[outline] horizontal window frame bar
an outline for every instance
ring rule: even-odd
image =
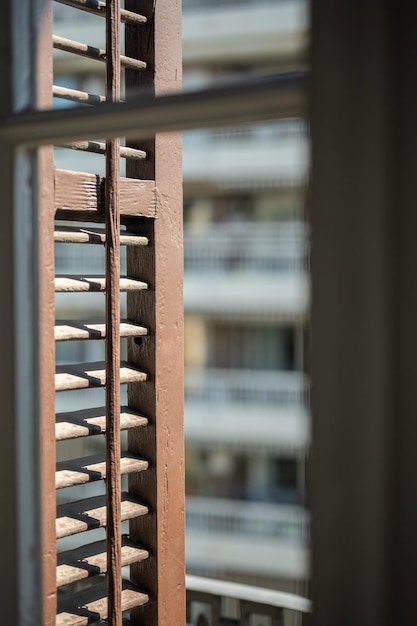
[[[219,87],[156,97],[150,94],[136,96],[125,102],[100,104],[86,108],[75,108],[17,113],[0,120],[0,140],[11,144],[32,147],[68,141],[86,140],[104,136],[110,138],[124,136],[137,139],[152,137],[155,133],[228,126],[252,122],[304,116],[306,112],[306,72],[297,72],[250,80],[225,87]]]

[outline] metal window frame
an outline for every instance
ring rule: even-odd
[[[415,239],[417,213],[409,210],[409,198],[414,196],[415,99],[410,78],[416,55],[414,39],[415,4],[403,0],[354,6],[347,0],[321,0],[313,3],[313,68],[321,68],[314,74],[312,96],[313,144],[313,308],[312,312],[314,443],[312,482],[314,624],[416,624],[413,577],[416,552],[416,507],[409,501],[416,488],[414,369],[417,341],[416,336],[417,298],[412,288],[417,258]],[[4,206],[15,206],[15,211],[0,211],[0,288],[5,305],[1,307],[2,357],[0,387],[3,411],[0,462],[3,489],[2,556],[9,573],[0,589],[3,622],[38,626],[42,621],[39,594],[42,571],[40,531],[40,446],[37,438],[41,417],[38,393],[39,344],[34,328],[38,319],[37,266],[39,257],[37,221],[40,202],[36,190],[36,154],[27,147],[69,138],[61,126],[64,119],[71,139],[106,134],[114,113],[114,136],[125,134],[147,137],[155,132],[267,119],[304,112],[298,95],[282,108],[279,101],[291,90],[280,88],[277,82],[175,96],[137,98],[131,105],[105,105],[94,113],[54,112],[16,114],[36,102],[32,79],[37,73],[39,57],[27,42],[36,42],[41,14],[49,0],[22,0],[0,4],[0,40],[6,52],[0,56],[0,68],[9,100],[0,102],[0,182]],[[31,506],[23,508],[25,496],[31,499]]]
[[[128,101],[114,104],[107,103],[84,108],[19,113],[12,116],[4,116],[0,121],[0,139],[13,145],[19,144],[30,147],[73,140],[83,140],[103,136],[110,138],[124,136],[140,139],[152,137],[156,133],[225,126],[260,121],[303,116],[306,112],[306,100],[303,92],[306,82],[306,72],[298,72],[239,83],[226,87],[210,88],[181,94],[165,95],[137,94]]]
[[[51,414],[54,410],[53,365],[54,361],[53,310],[48,303],[53,302],[52,230],[53,226],[53,169],[51,144],[68,139],[85,139],[94,136],[148,138],[160,132],[272,119],[302,114],[305,106],[299,90],[305,75],[294,75],[193,93],[170,95],[139,95],[127,103],[105,104],[85,110],[52,111],[47,109],[52,91],[51,53],[48,42],[52,40],[51,0],[22,0],[0,4],[0,40],[3,46],[0,65],[6,97],[0,100],[0,182],[4,209],[0,213],[0,288],[4,305],[0,309],[2,352],[0,384],[3,412],[0,445],[0,471],[2,478],[3,511],[8,513],[1,516],[2,557],[9,570],[0,589],[3,622],[22,626],[52,626],[55,622],[56,591],[55,576],[54,498],[55,445]],[[170,619],[170,607],[166,604],[161,613],[161,623]]]

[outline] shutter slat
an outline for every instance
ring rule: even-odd
[[[53,48],[70,53],[86,57],[99,61],[105,62],[107,54],[106,50],[91,46],[87,44],[55,35],[53,35]],[[141,60],[135,59],[131,57],[121,56],[120,61],[121,66],[128,69],[138,71],[144,71],[147,67],[147,63]]]
[[[73,142],[63,142],[55,145],[59,147],[104,155],[106,154],[106,145],[104,142],[92,141],[75,141]],[[147,155],[145,151],[126,147],[120,147],[120,157],[138,160],[143,160],[147,158]]]
[[[106,377],[105,372],[105,364],[102,362],[88,363],[72,365],[61,365],[56,368],[55,381],[55,391],[61,391],[101,387],[105,386]],[[122,362],[120,369],[120,383],[123,384],[137,382],[143,382],[147,380],[147,374],[131,366],[127,362]]]
[[[59,505],[57,508],[56,531],[56,538],[58,539],[94,529],[106,526],[106,500],[104,495],[94,497]],[[122,494],[121,511],[122,521],[132,519],[144,515],[148,513],[149,508],[127,493]]]
[[[58,462],[55,477],[55,485],[57,489],[74,486],[106,479],[106,462],[104,454],[95,454],[87,457]],[[143,471],[148,468],[148,462],[131,453],[122,453],[120,461],[120,474],[126,474]]]
[[[56,415],[56,440],[59,441],[81,437],[91,436],[105,433],[106,429],[105,407],[99,407],[90,409],[61,413]],[[148,424],[147,418],[133,411],[127,407],[121,407],[121,413],[120,418],[121,426],[121,430],[125,430],[138,427],[145,426]]]
[[[56,622],[56,626],[85,626],[107,618],[107,611],[106,584],[99,584],[65,598],[59,601]],[[149,601],[148,595],[139,591],[129,582],[123,580],[122,599],[122,611],[126,611],[142,605]]]
[[[57,98],[90,105],[103,103],[106,101],[106,97],[102,95],[88,93],[88,92],[62,87],[57,85],[53,85],[52,95]]]
[[[107,572],[107,563],[106,542],[103,540],[58,554],[58,564],[56,572],[57,576],[57,587],[73,583],[77,581]],[[141,561],[149,557],[149,552],[135,543],[127,536],[122,536],[122,565],[124,566]]]
[[[55,326],[55,341],[81,340],[100,339],[104,339],[106,335],[106,327],[105,323],[98,323],[87,321],[65,320],[58,320]],[[147,335],[147,329],[133,322],[123,320],[120,325],[120,337],[135,337]]]
[[[63,275],[57,275],[55,278],[55,293],[72,292],[104,292],[106,288],[106,281],[104,276],[97,276]],[[120,291],[122,292],[143,290],[148,288],[147,284],[139,280],[127,277],[120,277]]]
[[[101,245],[105,244],[106,239],[106,235],[103,229],[93,228],[84,229],[79,227],[73,227],[68,226],[57,228],[54,232],[54,241],[58,243],[96,244]],[[122,232],[120,235],[120,241],[121,245],[132,246],[147,246],[149,242],[147,237],[128,232]]]

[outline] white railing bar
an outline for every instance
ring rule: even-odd
[[[312,609],[312,604],[310,600],[304,597],[289,593],[256,587],[244,584],[230,582],[206,578],[193,575],[186,575],[186,586],[187,590],[209,594],[224,597],[253,602],[306,613],[310,613]]]
[[[157,97],[150,94],[137,95],[126,102],[116,103],[108,102],[84,109],[74,108],[18,113],[0,120],[0,140],[29,147],[71,140],[93,139],[99,137],[129,136],[133,138],[147,138],[158,132],[166,132],[197,128],[218,127],[246,122],[301,116],[306,113],[306,100],[305,95],[306,73],[301,72],[273,76],[228,86]]]

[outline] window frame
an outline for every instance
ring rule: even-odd
[[[22,0],[18,4],[10,0],[0,5],[0,39],[5,45],[0,59],[5,95],[0,102],[0,181],[4,206],[11,208],[0,213],[0,287],[5,306],[1,307],[3,364],[0,385],[4,416],[0,444],[0,469],[3,480],[3,499],[8,515],[3,517],[2,542],[3,557],[9,568],[6,582],[0,590],[3,622],[18,625],[54,624],[55,617],[55,516],[51,516],[50,493],[54,493],[55,443],[50,415],[54,405],[53,371],[54,366],[53,311],[48,303],[53,301],[53,269],[50,265],[53,224],[53,167],[51,143],[97,136],[117,137],[123,134],[148,139],[156,133],[269,119],[301,114],[306,106],[299,87],[304,83],[304,74],[291,75],[199,92],[170,95],[141,95],[126,103],[106,104],[86,109],[47,110],[52,96],[51,33],[52,35],[51,0]]]

